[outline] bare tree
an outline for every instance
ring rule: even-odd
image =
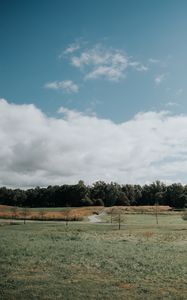
[[[155,211],[156,223],[158,226],[158,202],[156,202],[155,205]]]
[[[118,227],[119,231],[121,228],[121,224],[125,222],[126,222],[126,215],[123,211],[123,210],[119,208],[115,208],[112,210],[111,221],[112,219],[111,223],[117,223],[118,225]]]
[[[115,208],[113,207],[112,206],[110,210],[111,220],[110,218],[111,225],[113,220],[113,215],[115,211]]]
[[[64,219],[66,223],[66,228],[68,225],[68,224],[71,219],[71,207],[66,206],[68,207],[64,208],[66,209],[62,211],[64,216]]]
[[[39,214],[40,219],[43,221],[44,219],[45,213],[44,209],[40,209]]]
[[[12,218],[12,219],[16,219],[18,214],[18,208],[15,206],[11,208]]]
[[[24,224],[26,224],[26,219],[28,218],[29,214],[29,209],[26,207],[24,207],[22,211],[23,221],[24,219]]]
[[[13,224],[13,220],[17,219],[18,213],[17,215],[18,211],[18,208],[15,206],[14,205],[11,209],[11,215],[12,221],[9,222],[11,223],[12,222]]]

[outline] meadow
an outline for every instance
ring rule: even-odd
[[[30,220],[40,220],[47,221],[56,220],[56,221],[60,220],[64,221],[67,219],[70,221],[83,221],[85,217],[86,217],[95,213],[99,213],[102,209],[102,207],[95,206],[87,207],[52,207],[30,208],[25,208],[9,206],[4,205],[0,205],[0,219],[10,219],[23,220],[21,219]]]
[[[0,299],[6,300],[55,299],[140,299],[187,299],[187,221],[183,220],[179,214],[162,214],[158,216],[159,224],[155,224],[155,216],[150,214],[143,214],[129,213],[120,231],[115,223],[110,224],[110,215],[104,215],[101,223],[93,224],[88,222],[86,218],[84,222],[69,222],[66,227],[66,222],[55,222],[37,221],[26,222],[1,220],[0,233]]]

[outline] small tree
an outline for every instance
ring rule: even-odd
[[[111,218],[110,221],[112,225],[113,219],[113,215],[115,211],[115,207],[112,207],[110,210],[110,214]]]
[[[158,226],[158,212],[159,204],[162,203],[163,203],[164,195],[164,193],[162,192],[157,192],[155,195],[155,213],[156,223]]]
[[[111,223],[117,223],[118,225],[118,229],[120,230],[121,228],[121,224],[125,222],[126,220],[126,216],[124,212],[122,212],[124,211],[118,208],[113,208],[112,210],[111,219]]]
[[[13,206],[11,210],[12,214],[12,219],[16,219],[17,217],[18,209],[15,205],[14,208]]]
[[[155,205],[155,211],[156,223],[158,226],[158,203],[156,200]]]
[[[24,207],[22,211],[23,221],[24,219],[24,224],[26,224],[26,219],[28,218],[29,214],[29,209],[26,207]]]
[[[40,209],[39,214],[40,219],[43,221],[44,220],[45,212],[43,209]]]
[[[63,212],[64,217],[66,224],[65,222],[67,228],[69,222],[71,218],[71,208],[67,206]]]

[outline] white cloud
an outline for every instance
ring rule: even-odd
[[[132,68],[138,71],[147,71],[148,67],[136,61],[133,61],[132,58],[128,57],[125,52],[118,49],[109,48],[109,50],[101,45],[97,45],[93,47],[83,51],[78,55],[70,55],[69,59],[72,65],[77,68],[81,70],[85,75],[85,79],[95,79],[102,78],[107,79],[111,81],[118,81],[125,77],[126,72],[128,68]]]
[[[156,76],[154,80],[156,85],[158,85],[162,83],[164,81],[162,80],[166,80],[165,79],[167,75],[168,74],[163,74],[165,73],[161,74],[160,74]]]
[[[74,81],[68,80],[64,80],[66,81],[57,81],[46,83],[44,87],[48,89],[58,90],[62,90],[67,93],[76,93],[80,90],[79,89],[78,85],[73,82]]]
[[[63,116],[56,118],[49,118],[33,105],[20,105],[10,104],[4,100],[0,100],[0,159],[1,163],[0,174],[0,185],[15,186],[45,186],[52,184],[74,183],[83,178],[87,184],[97,180],[114,181],[122,183],[142,183],[158,179],[172,182],[179,179],[183,181],[187,176],[187,115],[171,115],[166,112],[147,112],[137,114],[133,119],[117,124],[109,120],[87,115],[64,108],[59,109]]]
[[[140,71],[148,71],[148,67],[144,65],[139,62],[135,61],[131,61],[133,62],[129,62],[129,66],[134,67],[135,70]]]
[[[148,62],[149,60],[149,63],[154,64],[156,64],[160,62],[160,60],[152,58],[149,58]]]
[[[78,43],[75,43],[71,44],[65,49],[64,54],[68,54],[73,53],[78,50],[80,49],[80,45]]]
[[[80,42],[74,42],[76,43],[72,43],[69,45],[68,46],[58,57],[60,58],[58,59],[61,59],[65,57],[67,56],[65,55],[69,55],[72,54],[77,51],[81,48]]]
[[[171,106],[169,107],[176,106],[174,107],[179,106],[179,105],[180,104],[172,101],[171,101],[167,103],[166,102],[166,106]]]
[[[85,79],[93,79],[102,78],[100,77],[107,79],[111,81],[117,81],[124,77],[124,75],[121,69],[111,66],[99,66],[85,76]]]

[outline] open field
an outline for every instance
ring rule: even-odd
[[[71,222],[66,227],[64,222],[37,222],[24,224],[20,223],[1,223],[0,230],[1,241],[0,246],[0,299],[6,300],[52,299],[151,299],[187,299],[187,223],[178,215],[159,215],[159,225],[155,224],[153,215],[135,214],[129,214],[121,230],[117,230],[117,225],[108,223],[93,224]]]
[[[94,213],[98,213],[104,208],[99,206],[81,207],[76,208],[70,207],[61,208],[63,207],[57,208],[59,207],[47,208],[28,208],[26,212],[26,216],[25,217],[24,216],[24,209],[17,207],[17,208],[9,206],[0,205],[0,218],[5,218],[12,219],[10,218],[19,219],[24,219],[23,218],[34,220],[63,220],[66,218],[73,219],[73,218],[78,221],[81,221],[86,217],[93,214]]]
[[[103,206],[96,206],[80,207],[76,208],[72,207],[65,207],[34,208],[28,208],[25,214],[24,208],[0,205],[0,218],[5,218],[12,219],[10,218],[19,219],[23,219],[23,217],[27,219],[36,220],[63,220],[68,217],[70,220],[74,218],[75,220],[80,221],[85,220],[85,218],[93,214],[97,214],[103,211]],[[121,206],[120,209],[122,213],[129,214],[142,214],[140,213],[149,214],[155,214],[155,206]],[[169,206],[158,206],[158,212],[161,214],[170,214],[170,213],[174,214]],[[106,213],[110,213],[111,208],[106,208],[105,209]],[[115,206],[111,209],[115,210]],[[119,207],[116,208],[119,209]]]

